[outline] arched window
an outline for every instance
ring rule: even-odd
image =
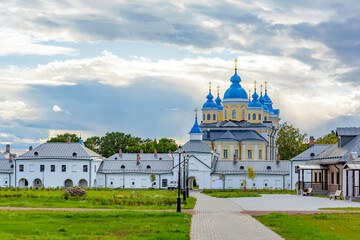
[[[121,169],[125,169],[125,166],[123,165],[121,165]]]
[[[227,110],[225,110],[225,119],[227,119]]]
[[[38,152],[34,152],[34,156],[38,156]]]
[[[148,164],[146,168],[148,169],[151,169],[151,166],[149,165]]]
[[[261,114],[258,114],[258,120],[261,120]]]
[[[240,166],[240,169],[243,170],[244,170],[244,166]]]
[[[205,118],[205,114],[203,114],[203,120],[207,119]]]
[[[245,119],[245,110],[242,110],[242,119]]]
[[[211,118],[210,114],[207,114],[207,120],[210,120]]]
[[[253,116],[253,120],[256,120],[256,114],[254,112]]]
[[[216,114],[213,114],[213,120],[216,120]]]
[[[248,120],[251,120],[251,116],[249,112],[248,116]]]
[[[74,152],[72,155],[73,157],[77,157],[77,153]]]
[[[271,170],[271,166],[267,166],[267,170]]]
[[[264,121],[267,121],[267,116],[264,116]]]
[[[232,110],[232,118],[235,119],[236,119],[236,110]]]

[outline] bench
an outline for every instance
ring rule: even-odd
[[[303,196],[309,196],[312,192],[313,188],[309,188],[303,191]]]
[[[337,190],[335,193],[330,195],[330,201],[332,199],[336,200],[336,199],[341,197],[342,193],[342,190]]]

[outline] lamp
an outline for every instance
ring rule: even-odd
[[[181,165],[180,167],[181,160],[181,156],[182,148],[180,144],[178,148],[179,158],[179,164],[178,162],[179,166],[178,179],[178,189],[177,206],[177,212],[181,212],[181,201],[180,192],[181,176]]]

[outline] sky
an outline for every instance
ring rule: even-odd
[[[230,84],[230,79],[234,72],[234,59],[238,58],[238,72],[242,80],[241,84],[246,90],[253,89],[255,80],[260,84],[268,81],[268,93],[272,100],[274,108],[279,108],[282,122],[286,121],[309,135],[320,137],[339,127],[359,126],[360,114],[360,89],[359,85],[360,65],[360,1],[349,1],[284,1],[240,1],[236,0],[220,1],[173,1],[169,0],[139,1],[121,1],[71,0],[53,1],[39,0],[9,1],[0,1],[0,148],[4,148],[5,144],[11,144],[12,148],[23,149],[40,144],[50,137],[65,132],[76,133],[84,138],[95,135],[102,136],[107,132],[118,131],[144,138],[175,138],[180,144],[188,141],[188,133],[193,124],[195,107],[201,109],[208,92],[208,81],[212,82],[212,93],[216,96],[216,86],[220,86],[221,98]]]

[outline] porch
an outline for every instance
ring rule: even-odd
[[[327,194],[329,190],[328,177],[328,167],[323,165],[317,164],[310,164],[308,165],[300,165],[296,166],[296,171],[298,174],[298,180],[297,184],[298,194],[309,188],[313,188],[312,192],[318,194],[326,195]],[[304,177],[305,175],[305,171],[311,171],[311,177],[310,181],[305,181]],[[316,171],[316,175],[317,177],[317,173],[319,178],[315,177],[315,180],[313,172]]]

